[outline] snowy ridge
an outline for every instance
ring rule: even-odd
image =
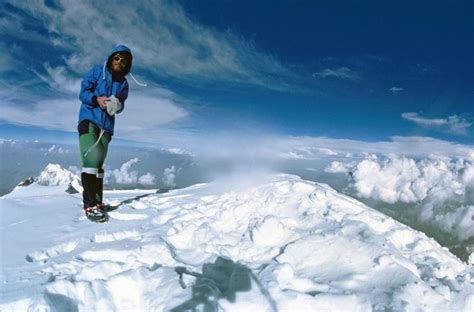
[[[112,203],[134,198],[110,213],[111,221],[105,225],[87,223],[79,212],[80,198],[69,195],[56,199],[74,207],[60,216],[65,222],[59,226],[62,236],[57,238],[57,231],[41,235],[55,237],[24,253],[21,265],[6,262],[2,294],[9,294],[0,306],[1,311],[36,309],[43,307],[60,310],[70,309],[82,311],[165,310],[214,309],[236,311],[302,311],[306,310],[351,311],[387,310],[404,311],[424,310],[449,311],[473,311],[474,305],[473,267],[463,263],[433,240],[354,200],[335,191],[326,185],[305,181],[290,175],[273,175],[245,185],[219,182],[198,185],[162,194],[109,192],[105,195]],[[2,230],[8,225],[10,236],[28,221],[15,225],[15,220],[2,220]],[[19,204],[13,197],[0,200],[1,209]],[[21,288],[27,282],[29,287]]]

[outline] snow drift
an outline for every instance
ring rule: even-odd
[[[2,311],[37,309],[92,311],[154,310],[179,311],[198,309],[244,311],[248,310],[261,311],[343,310],[358,311],[382,310],[409,311],[428,310],[473,311],[474,305],[473,267],[462,262],[433,240],[351,198],[338,193],[328,186],[303,180],[295,175],[267,175],[246,183],[214,182],[163,193],[146,191],[109,191],[105,196],[111,204],[118,205],[118,209],[110,212],[110,222],[100,225],[89,222],[82,216],[79,194],[71,195],[58,188],[55,196],[43,196],[44,187],[36,184],[26,187],[28,193],[15,191],[0,199],[2,247]],[[47,217],[54,212],[55,218]]]

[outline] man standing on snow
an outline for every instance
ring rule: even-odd
[[[130,72],[132,65],[132,54],[130,49],[123,45],[119,45],[110,54],[104,64],[94,66],[83,78],[79,97],[82,102],[80,109],[78,128],[82,167],[82,172],[81,176],[83,188],[83,209],[88,219],[97,222],[103,222],[107,220],[107,215],[104,210],[103,197],[103,183],[104,173],[103,166],[107,153],[108,145],[112,138],[115,120],[115,113],[120,113],[124,108],[125,101],[128,96],[129,86],[125,76]]]

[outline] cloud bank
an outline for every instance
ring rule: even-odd
[[[153,185],[155,181],[155,176],[148,172],[145,175],[139,176],[138,172],[134,170],[131,170],[131,166],[139,162],[139,158],[133,158],[126,162],[118,169],[114,169],[110,171],[106,170],[105,175],[105,182],[108,183],[114,182],[118,184],[124,184],[128,185],[133,184],[149,185]]]
[[[361,161],[352,170],[352,184],[359,197],[370,198],[393,204],[400,202],[414,204],[414,209],[420,206],[419,218],[426,222],[432,222],[437,224],[446,231],[455,233],[460,239],[467,239],[474,236],[474,203],[468,196],[469,192],[474,192],[474,162],[458,159],[454,160],[450,159],[441,160],[425,159],[417,161],[411,158],[392,156],[388,158],[382,159],[375,157]]]
[[[389,203],[401,202],[408,203],[412,203],[424,200],[429,196],[434,196],[447,198],[457,195],[461,195],[465,194],[466,188],[471,186],[473,180],[471,174],[474,167],[471,162],[456,161],[458,162],[439,160],[429,160],[425,159],[418,162],[410,158],[394,156],[384,160],[375,159],[368,159],[364,160],[357,165],[353,171],[354,185],[360,197],[373,198]]]
[[[368,154],[388,155],[392,154],[397,155],[415,158],[437,158],[441,157],[458,158],[463,158],[474,161],[474,146],[470,145],[460,144],[428,137],[415,136],[407,137],[395,136],[387,141],[370,142],[346,139],[335,139],[323,137],[314,137],[282,136],[280,137],[269,137],[264,141],[260,142],[262,146],[267,146],[273,154],[278,152],[281,157],[292,158],[297,155],[299,159],[313,160],[322,157],[321,149],[326,149],[331,151],[336,154],[346,158],[352,158],[356,156],[363,157]]]

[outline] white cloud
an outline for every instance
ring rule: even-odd
[[[393,204],[398,202],[409,203],[413,204],[413,209],[419,209],[419,216],[422,221],[434,222],[446,231],[452,232],[460,238],[464,239],[474,236],[474,206],[464,204],[469,202],[466,193],[474,191],[474,165],[471,161],[447,159],[442,160],[424,159],[419,161],[409,158],[396,156],[392,156],[386,159],[367,159],[360,162],[352,169],[353,186],[359,196],[374,199]]]
[[[332,161],[331,164],[323,171],[330,173],[346,173],[350,171],[351,166],[349,166],[340,162],[336,161]]]
[[[361,80],[360,75],[356,72],[347,67],[339,67],[341,68],[334,69],[330,69],[328,68],[321,71],[313,74],[313,76],[320,76],[324,78],[331,77],[348,80]]]
[[[131,93],[125,104],[125,109],[123,113],[116,116],[116,123],[115,136],[124,139],[132,139],[144,137],[143,133],[148,133],[168,124],[186,117],[188,113],[185,109],[181,108],[182,103],[180,99],[169,92],[161,92],[157,89],[152,92],[144,93]],[[0,119],[12,123],[40,127],[52,130],[70,131],[74,132],[77,131],[77,120],[81,103],[77,98],[68,97],[62,99],[33,101],[25,105],[18,105],[13,103],[7,102],[2,103],[2,113]]]
[[[131,170],[131,166],[139,162],[139,158],[134,158],[122,164],[122,165],[119,169],[115,169],[111,171],[106,171],[105,176],[107,184],[109,180],[113,180],[116,184],[135,184],[137,183],[145,185],[153,185],[155,178],[151,173],[146,173],[145,175],[139,176],[137,171]]]
[[[57,145],[52,145],[50,148],[46,149],[40,149],[46,151],[45,155],[50,154],[67,154],[71,152],[69,149],[67,149],[60,147],[55,146]]]
[[[165,168],[163,174],[162,180],[165,185],[166,186],[171,188],[175,187],[176,170],[174,164],[173,166],[169,168]]]
[[[144,175],[140,176],[138,179],[138,183],[144,185],[153,185],[155,182],[155,176],[148,172]]]
[[[329,149],[340,155],[344,155],[348,154],[352,157],[360,157],[369,154],[388,155],[393,154],[403,156],[418,158],[438,158],[442,157],[463,158],[474,161],[474,146],[460,144],[428,137],[405,137],[395,136],[389,141],[369,142],[345,139],[334,139],[322,137],[305,137],[287,136],[283,137],[269,137],[258,143],[269,148],[269,153],[277,154],[287,159],[290,152],[301,155],[301,151],[305,151],[305,159],[315,159],[319,158],[318,151],[313,147]]]
[[[465,135],[468,133],[468,129],[471,127],[472,123],[466,120],[465,118],[455,115],[450,116],[446,118],[428,118],[420,116],[418,113],[412,112],[407,112],[402,114],[402,118],[411,121],[420,126],[426,128],[436,129],[436,130],[449,132],[455,134],[460,134]]]
[[[292,72],[272,56],[259,52],[254,45],[229,31],[223,32],[203,26],[190,18],[177,2],[167,1],[135,2],[109,1],[87,1],[73,2],[65,0],[58,1],[59,10],[49,8],[41,1],[12,1],[12,5],[31,14],[48,30],[47,34],[39,32],[28,32],[24,30],[27,17],[8,12],[9,18],[2,21],[5,30],[23,37],[32,42],[39,41],[71,52],[63,56],[69,70],[81,75],[93,65],[104,61],[111,48],[120,42],[130,46],[134,55],[134,67],[138,70],[142,68],[159,76],[172,76],[178,79],[220,80],[250,84],[279,89],[286,86],[277,77],[291,76]]]
[[[187,151],[183,149],[179,148],[163,148],[160,150],[166,153],[177,155],[191,156],[195,156],[194,154]]]
[[[328,148],[322,148],[306,146],[298,147],[288,152],[284,151],[279,153],[280,157],[285,158],[293,159],[310,160],[318,159],[321,155],[326,156],[334,156],[338,155],[338,153]]]
[[[463,183],[467,186],[473,186],[474,188],[474,166],[472,165],[465,168],[464,167],[463,178]]]
[[[439,214],[434,217],[434,221],[444,230],[451,233],[455,233],[461,240],[470,239],[468,238],[474,237],[474,205],[463,206],[464,205],[459,207],[453,212],[448,212],[444,214]],[[474,253],[471,254],[474,255]]]
[[[430,195],[438,196],[442,193],[446,193],[446,198],[456,194],[463,194],[465,190],[465,186],[462,182],[462,176],[455,167],[455,163],[441,160],[424,160],[417,162],[411,158],[399,157],[394,156],[385,160],[378,160],[368,159],[361,162],[355,167],[353,172],[354,186],[360,196],[368,198],[373,198],[390,203],[400,202],[411,203],[422,201]],[[465,168],[469,168],[473,164],[469,163],[464,163]]]
[[[77,119],[80,101],[69,98],[64,99],[46,100],[40,100],[36,102],[31,102],[26,105],[16,105],[15,103],[5,102],[2,103],[2,113],[0,119],[12,123],[32,126],[36,126],[51,130],[76,131],[77,125]]]
[[[137,92],[135,93],[130,93],[129,99],[125,102],[125,109],[123,113],[116,116],[116,135],[122,138],[131,138],[137,136],[139,137],[151,130],[155,129],[163,125],[179,120],[188,116],[189,114],[185,109],[181,108],[175,99],[171,97],[167,98],[163,97],[159,94],[141,94]]]
[[[46,6],[43,1],[19,1],[11,0],[10,5],[19,9],[6,11],[7,18],[0,20],[1,31],[20,38],[34,46],[38,44],[59,51],[62,55],[51,55],[50,63],[34,64],[34,60],[18,58],[10,46],[0,43],[0,65],[16,60],[15,68],[27,68],[32,71],[19,84],[0,77],[1,114],[0,119],[10,123],[41,127],[52,130],[76,131],[78,104],[77,100],[81,78],[92,65],[101,64],[114,46],[120,42],[130,46],[134,55],[134,66],[132,70],[140,80],[146,81],[150,87],[139,89],[130,81],[130,94],[124,114],[117,116],[116,136],[125,139],[155,142],[162,139],[182,137],[176,141],[189,140],[189,134],[169,124],[190,115],[185,108],[188,103],[168,90],[159,87],[152,82],[170,77],[194,84],[212,82],[251,84],[279,90],[290,86],[283,80],[295,78],[294,74],[275,58],[260,51],[250,42],[227,31],[222,32],[202,25],[191,19],[176,1],[156,1],[139,3],[115,1],[104,2],[96,1],[57,1],[58,10]],[[48,31],[26,31],[29,20],[28,14],[35,17],[35,22]],[[54,92],[39,94],[43,83],[47,84]],[[23,14],[14,13],[21,10]]]
[[[116,183],[121,184],[131,184],[135,183],[138,179],[138,173],[135,171],[130,171],[131,166],[139,161],[137,157],[128,161],[121,166],[120,169],[116,169],[112,170],[109,174],[109,178],[110,177],[114,179]]]
[[[389,91],[395,94],[400,92],[404,90],[404,88],[401,88],[399,87],[394,86],[390,88]]]
[[[35,73],[42,81],[46,83],[54,90],[59,90],[63,91],[77,95],[81,87],[81,80],[77,79],[71,78],[71,75],[67,73],[67,69],[63,66],[55,67],[57,68],[52,68],[49,64],[45,64],[44,67],[48,75],[43,75],[35,71]]]
[[[331,150],[332,149],[324,148],[317,148],[318,151],[322,154],[329,156],[334,156],[338,155],[338,153]]]
[[[9,53],[11,47],[7,47],[5,43],[1,42],[3,43],[0,43],[0,72],[4,73],[11,70],[15,70],[17,65],[16,63],[17,63],[15,59],[11,53]],[[2,24],[0,21],[0,28]]]

